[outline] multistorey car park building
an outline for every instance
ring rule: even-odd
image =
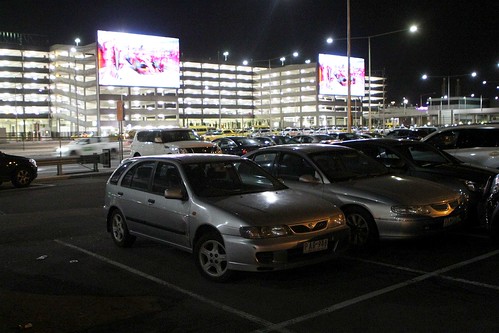
[[[225,62],[205,62],[181,61],[180,87],[176,89],[160,88],[99,86],[95,43],[81,46],[61,45],[48,46],[42,38],[37,39],[30,35],[0,32],[0,126],[6,136],[43,137],[71,136],[86,133],[105,136],[129,131],[133,129],[174,125],[187,126],[205,125],[217,128],[242,128],[265,126],[272,128],[347,125],[347,107],[346,96],[326,96],[318,94],[317,79],[317,67],[315,63],[286,65],[275,67],[268,66],[236,65]],[[366,96],[362,97],[352,97],[351,110],[354,125],[366,126],[371,115],[375,124],[386,123],[399,112],[401,116],[413,117],[414,122],[424,122],[431,116],[427,112],[387,109],[385,101],[385,78],[376,76],[366,77]],[[124,117],[121,122],[117,112],[120,104],[124,106]],[[370,98],[367,93],[370,85]]]

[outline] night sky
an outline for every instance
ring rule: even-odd
[[[216,61],[218,52],[229,51],[228,63],[240,64],[243,59],[265,60],[289,54],[296,50],[302,55],[295,62],[303,62],[307,57],[315,62],[318,53],[347,55],[347,0],[100,0],[0,0],[0,31],[46,35],[51,44],[74,44],[74,39],[79,36],[82,46],[95,42],[97,29],[180,38],[181,60]],[[405,96],[411,104],[418,104],[421,96],[441,97],[442,76],[452,76],[451,87],[455,86],[455,81],[459,76],[462,95],[474,94],[490,98],[499,94],[495,87],[499,84],[499,1],[495,0],[431,0],[398,0],[362,1],[351,0],[351,37],[366,37],[409,28],[413,24],[419,25],[417,34],[402,32],[371,38],[372,69],[374,75],[382,71],[388,80],[388,99],[400,103]],[[365,38],[351,40],[351,56],[365,58],[367,73],[368,42]],[[341,39],[329,45],[325,41],[328,36]],[[420,76],[425,73],[436,77],[423,81]],[[474,71],[479,75],[473,79],[464,75]],[[482,84],[483,79],[489,81],[487,85]],[[276,59],[273,66],[281,63]]]

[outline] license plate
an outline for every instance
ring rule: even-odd
[[[448,217],[444,218],[444,221],[443,226],[446,227],[453,225],[459,222],[460,220],[460,216],[456,216],[452,217]]]
[[[307,242],[304,243],[303,250],[304,253],[310,253],[320,251],[327,250],[328,246],[328,239],[324,239],[320,240]]]

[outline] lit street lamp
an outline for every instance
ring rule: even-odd
[[[412,33],[417,32],[418,28],[416,25],[412,25],[410,28],[397,30],[369,36],[365,37],[356,37],[351,39],[357,39],[368,38],[368,75],[369,79],[368,94],[368,124],[370,130],[372,126],[372,120],[371,97],[371,78],[372,74],[371,69],[371,39],[379,37],[408,31]]]
[[[372,123],[371,90],[371,78],[372,74],[371,65],[371,39],[379,37],[398,33],[403,32],[409,32],[413,33],[417,32],[418,28],[415,24],[406,29],[402,29],[383,33],[367,36],[357,37],[347,37],[346,39],[354,40],[359,39],[368,39],[368,75],[369,79],[368,92],[368,125],[370,129],[372,127]],[[329,44],[333,43],[333,37],[328,37],[326,41]],[[348,68],[350,68],[350,60],[348,60]],[[345,40],[345,38],[337,39],[338,40]],[[348,98],[350,99],[350,94]]]

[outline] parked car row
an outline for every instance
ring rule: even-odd
[[[159,156],[133,157],[124,161],[108,180],[106,194],[107,229],[118,246],[130,246],[137,235],[169,244],[193,253],[196,264],[203,276],[215,281],[225,281],[236,271],[266,271],[301,266],[330,258],[349,247],[366,248],[381,240],[418,238],[439,234],[475,221],[486,226],[495,241],[499,241],[499,170],[467,164],[428,144],[417,140],[372,139],[330,140],[330,135],[315,143],[302,144],[309,135],[253,137],[229,136],[215,139],[213,143],[225,154],[174,154]]]

